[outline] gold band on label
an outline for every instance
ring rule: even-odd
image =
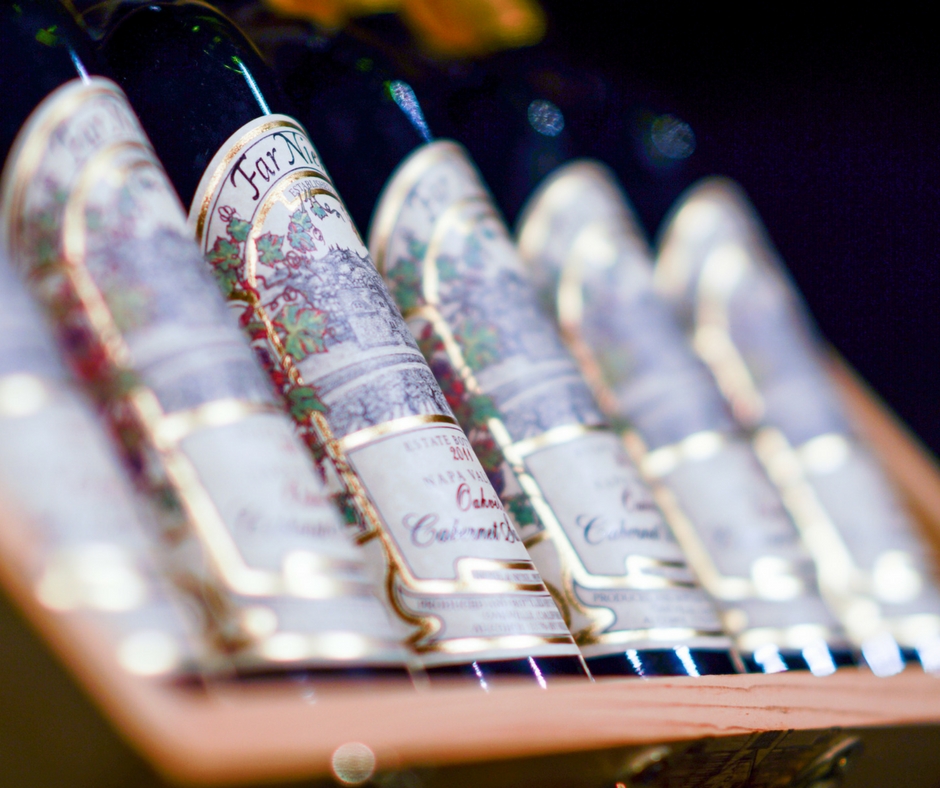
[[[525,457],[543,449],[581,439],[597,429],[581,424],[563,425],[532,438],[515,442],[502,419],[495,417],[487,420],[487,427],[544,526],[544,531],[526,540],[527,548],[549,537],[560,555],[565,589],[564,603],[574,607],[593,622],[590,626],[574,635],[580,645],[618,641],[604,631],[615,623],[616,615],[608,609],[587,607],[580,603],[574,590],[575,583],[587,589],[637,589],[694,588],[695,582],[684,582],[649,573],[651,569],[684,568],[685,564],[637,556],[627,557],[624,575],[600,576],[587,570],[540,485],[525,464]],[[483,197],[473,197],[451,203],[437,219],[422,259],[421,284],[424,304],[406,312],[406,320],[422,319],[428,322],[441,342],[449,362],[470,395],[487,396],[465,358],[451,326],[442,314],[437,261],[443,243],[451,232],[470,234],[482,219],[498,219],[489,201]],[[382,197],[373,223],[372,250],[379,271],[383,271],[389,242],[405,200],[427,171],[453,155],[465,156],[460,147],[447,141],[427,145],[403,165]]]
[[[347,453],[365,445],[369,445],[382,439],[406,432],[409,432],[427,425],[438,424],[444,424],[453,426],[460,431],[459,425],[453,417],[439,414],[421,414],[394,419],[377,425],[364,428],[355,432],[348,434],[339,440],[339,445],[342,450]]]

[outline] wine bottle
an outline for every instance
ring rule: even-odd
[[[371,220],[370,249],[488,475],[561,607],[594,675],[653,675],[733,672],[734,663],[714,609],[690,573],[673,536],[614,433],[604,423],[587,388],[548,320],[543,317],[505,228],[465,151],[452,142],[432,139],[415,95],[369,43],[341,36],[325,52],[312,50],[298,59],[288,83],[313,117],[324,117],[322,141],[350,179],[340,184],[360,222]],[[370,156],[361,173],[351,165],[360,149]]]
[[[0,221],[9,255],[55,318],[60,339],[77,371],[86,379],[120,435],[139,478],[162,502],[163,540],[172,556],[172,575],[200,612],[209,670],[260,673],[298,667],[335,676],[360,668],[401,672],[404,654],[384,608],[374,593],[366,567],[326,489],[203,265],[186,227],[186,217],[121,90],[99,75],[84,35],[59,3],[24,0],[3,6],[0,18],[0,78],[6,102],[0,126],[0,154],[5,160],[0,187]]]
[[[103,52],[129,96],[190,213],[190,228],[309,444],[334,468],[359,519],[361,543],[384,551],[390,600],[411,632],[408,643],[432,677],[462,674],[484,686],[502,676],[526,676],[542,685],[554,674],[586,676],[583,662],[563,620],[384,285],[303,126],[289,114],[290,108],[259,54],[230,21],[203,3],[155,3],[131,11],[104,37]]]
[[[600,143],[592,127],[623,130],[633,122],[623,111],[623,100],[605,99],[585,72],[580,75],[527,52],[508,55],[494,66],[460,64],[437,70],[397,40],[392,57],[396,57],[433,96],[433,119],[461,139],[480,160],[486,180],[491,182],[503,208],[514,218],[522,202],[548,173],[587,149],[613,149]],[[683,164],[695,145],[688,125],[671,115],[650,116],[648,127],[636,140],[652,158],[647,162],[657,174],[651,179],[631,177],[631,183],[641,190],[646,203],[658,203],[684,179]],[[740,446],[736,455],[737,466],[725,482],[744,485],[750,490],[749,496],[768,500],[777,514],[764,519],[769,527],[773,520],[793,539],[793,527],[780,512],[780,502],[757,467],[749,449]],[[828,625],[811,630],[799,630],[810,655],[820,652],[819,671],[827,671],[834,664],[854,661],[837,633],[827,634]],[[801,648],[786,647],[780,660],[769,643],[769,666],[807,667]],[[359,25],[354,34],[373,43],[388,39],[387,25]],[[811,591],[806,616],[838,627]],[[812,589],[816,583],[804,559],[799,574],[810,574],[800,582]],[[619,156],[620,170],[637,172],[623,156]],[[683,528],[672,508],[666,508],[676,530]],[[281,47],[280,59],[289,60],[291,47]],[[676,403],[693,411],[704,405]],[[832,652],[825,644],[828,637],[837,648]],[[708,501],[702,500],[698,503],[703,516]],[[607,408],[608,416],[617,419],[615,408]],[[333,176],[349,190],[336,169]],[[750,649],[753,644],[747,638],[740,641]],[[742,512],[733,515],[729,505],[727,515],[741,518]],[[564,112],[549,96],[565,106]]]
[[[612,173],[600,163],[584,160],[563,165],[540,186],[522,211],[518,232],[519,251],[530,267],[544,302],[550,304],[566,338],[606,412],[623,427],[625,444],[648,480],[701,582],[719,603],[724,623],[751,668],[770,672],[785,669],[808,669],[824,675],[854,660],[840,625],[819,595],[814,567],[778,495],[732,417],[706,366],[696,357],[670,307],[654,290],[652,256],[632,210]]]
[[[71,383],[54,346],[52,336],[5,256],[0,252],[0,290],[4,295],[4,309],[0,311],[0,508],[0,561],[45,608],[64,616],[73,616],[102,635],[118,664],[131,674],[185,682],[198,671],[198,654],[172,591],[165,585],[153,560],[146,511],[132,488],[99,420]]]
[[[737,419],[753,434],[754,448],[778,486],[817,563],[822,587],[875,672],[894,673],[902,667],[897,645],[918,655],[926,670],[940,670],[940,591],[928,566],[929,549],[916,538],[916,530],[870,449],[854,430],[827,367],[814,326],[752,206],[738,185],[724,179],[709,179],[693,187],[677,205],[660,239],[656,281],[660,291],[677,306],[699,353],[712,370]]]

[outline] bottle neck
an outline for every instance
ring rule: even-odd
[[[0,93],[3,97],[3,110],[0,114],[0,164],[5,159],[22,125],[40,102],[54,90],[70,80],[100,73],[86,35],[60,3],[53,0],[20,0],[16,3],[0,3]]]
[[[292,57],[290,66],[281,73],[285,88],[299,110],[299,119],[304,123],[352,217],[363,234],[367,232],[376,204],[390,176],[411,153],[433,139],[418,97],[400,66],[368,37],[344,33],[306,46]]]
[[[103,39],[101,50],[106,61],[130,99],[183,202],[189,206],[203,172],[219,148],[238,129],[255,118],[272,113],[295,114],[257,50],[231,21],[209,6],[198,2],[169,3],[159,2],[140,7],[125,15]]]

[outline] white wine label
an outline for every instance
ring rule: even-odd
[[[64,85],[43,102],[21,131],[3,172],[3,219],[11,256],[57,317],[74,365],[108,405],[136,461],[142,463],[150,486],[176,500],[199,544],[181,543],[171,527],[167,536],[181,565],[174,570],[179,585],[204,602],[205,633],[240,666],[251,668],[274,661],[314,664],[337,662],[323,642],[338,633],[316,616],[313,602],[307,620],[294,616],[300,632],[286,631],[280,605],[297,606],[290,598],[331,599],[334,606],[381,607],[371,591],[364,563],[325,491],[325,486],[277,405],[269,386],[219,294],[187,230],[184,213],[125,98],[114,84],[98,78]],[[353,662],[400,662],[402,655],[390,622],[381,628],[350,615],[340,631],[360,643]],[[268,640],[293,636],[294,647],[270,650]]]
[[[599,164],[583,160],[561,168],[529,201],[520,225],[519,248],[538,280],[542,296],[552,304],[566,338],[609,413],[628,430],[627,442],[701,582],[718,602],[727,628],[738,636],[738,643],[753,651],[755,632],[780,646],[801,647],[812,639],[826,638],[839,627],[819,595],[812,562],[800,542],[799,534],[748,442],[735,436],[736,426],[708,370],[696,356],[670,308],[654,290],[651,255],[641,231],[612,175]]]
[[[389,599],[412,630],[410,644],[426,665],[577,652],[559,614],[488,479],[458,426],[440,389],[385,286],[303,128],[288,116],[268,115],[239,129],[216,154],[197,190],[190,213],[190,227],[226,295],[303,432],[332,449],[331,457],[354,473],[341,476],[362,522],[362,541],[380,538],[387,558]]]
[[[506,230],[464,151],[451,142],[436,142],[414,152],[390,179],[376,212],[369,244],[422,350],[484,467],[491,489],[500,495],[586,657],[620,652],[625,647],[663,647],[713,637],[712,647],[726,646],[715,610],[691,573],[650,492],[615,435],[605,425],[588,388],[547,317],[543,315]]]

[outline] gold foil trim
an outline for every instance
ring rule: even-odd
[[[363,446],[394,435],[411,431],[418,427],[433,424],[447,424],[460,428],[456,421],[453,417],[437,414],[420,414],[396,419],[356,431],[345,436],[338,441],[340,448],[347,453]]]
[[[710,369],[738,419],[752,427],[757,424],[764,410],[763,400],[746,362],[732,339],[727,306],[735,288],[751,263],[746,251],[737,244],[725,244],[712,251],[706,259],[696,285],[694,347]]]

